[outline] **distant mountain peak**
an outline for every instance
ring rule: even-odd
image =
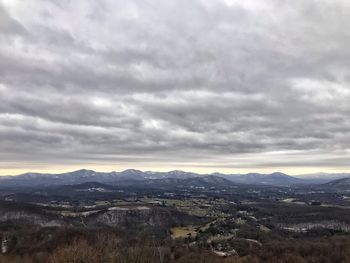
[[[274,172],[266,176],[279,177],[287,177],[291,178],[293,176],[290,176],[284,173],[280,172]]]
[[[93,170],[84,169],[80,169],[72,172],[69,173],[72,174],[88,174],[97,173]]]
[[[134,169],[127,169],[121,172],[123,174],[139,174],[144,173],[140,170]]]
[[[174,175],[182,176],[183,175],[194,175],[194,174],[198,176],[200,175],[196,173],[188,172],[180,170],[173,170],[169,172],[167,172],[167,174]]]
[[[180,170],[171,170],[173,171],[169,171],[168,173],[177,174],[184,174],[189,173],[191,172],[187,172]]]

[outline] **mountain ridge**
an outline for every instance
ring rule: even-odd
[[[325,177],[312,176],[303,178],[297,176],[293,176],[280,172],[275,172],[268,174],[257,173],[237,174],[226,174],[220,173],[202,174],[177,170],[166,172],[144,171],[133,169],[129,169],[119,172],[114,171],[110,172],[98,172],[93,170],[83,169],[62,173],[34,173],[30,172],[13,176],[0,177],[1,186],[28,186],[53,185],[76,184],[93,181],[101,183],[114,183],[122,181],[146,181],[151,180],[166,179],[170,178],[183,180],[197,177],[202,178],[210,176],[223,178],[234,183],[245,184],[270,185],[279,185],[284,186],[288,185],[309,184],[317,184],[326,183],[339,178],[336,176],[350,177],[350,173],[332,174],[324,174]]]

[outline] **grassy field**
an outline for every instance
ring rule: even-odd
[[[189,236],[194,237],[197,235],[196,230],[195,231],[196,227],[195,226],[189,225],[190,226],[182,227],[177,227],[171,228],[171,236],[173,239],[180,238],[185,238]]]

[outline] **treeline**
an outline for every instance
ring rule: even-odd
[[[260,246],[253,246],[249,248],[243,248],[249,244],[237,240],[236,248],[240,255],[231,256],[224,258],[216,255],[208,249],[200,248],[194,244],[159,238],[148,232],[122,231],[99,229],[86,231],[78,229],[61,229],[50,233],[42,232],[34,232],[22,241],[27,243],[17,243],[17,247],[12,247],[7,254],[0,256],[0,263],[173,263],[264,263],[346,263],[350,262],[350,236],[339,236],[269,242]]]

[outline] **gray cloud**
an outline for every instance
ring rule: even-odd
[[[349,169],[350,145],[350,91],[349,52],[350,34],[346,28],[350,15],[350,4],[346,0],[302,1],[239,1],[235,0],[217,1],[200,0],[184,1],[68,1],[3,1],[0,5],[0,168],[18,167],[22,164],[60,164],[85,163],[104,164],[125,163],[137,165],[141,162],[172,166],[220,168],[313,167],[317,169],[336,168]]]

